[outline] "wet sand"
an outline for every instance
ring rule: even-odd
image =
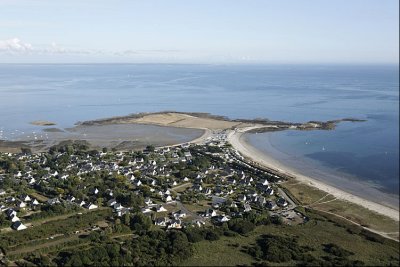
[[[7,152],[20,152],[20,148],[25,147],[30,147],[33,152],[38,152],[45,151],[51,147],[63,141],[72,140],[82,140],[86,141],[95,149],[100,149],[104,147],[111,148],[115,148],[119,150],[131,150],[142,149],[148,145],[161,146],[174,145],[200,139],[206,134],[206,131],[199,129],[193,129],[152,125],[142,124],[114,124],[110,125],[81,125],[71,128],[48,131],[41,133],[37,133],[37,139],[32,140],[32,136],[27,134],[19,136],[13,141],[3,141],[0,145],[0,151]]]

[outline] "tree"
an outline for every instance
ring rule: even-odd
[[[150,152],[154,152],[155,151],[155,147],[152,145],[148,145],[147,147],[146,145],[146,150]]]
[[[131,229],[137,231],[137,232],[146,231],[150,229],[152,225],[152,223],[151,219],[147,216],[143,215],[143,214],[139,212],[134,215],[130,222]]]
[[[250,232],[254,230],[255,226],[254,224],[249,221],[248,221],[241,219],[234,219],[230,221],[229,220],[228,225],[229,229],[236,232],[240,234],[245,234]]]
[[[129,213],[126,213],[122,215],[122,223],[128,226],[130,226],[130,224],[131,218]]]

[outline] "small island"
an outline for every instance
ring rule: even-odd
[[[30,124],[38,126],[52,126],[56,125],[56,123],[44,120],[38,120],[30,122]]]

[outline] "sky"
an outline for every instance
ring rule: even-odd
[[[288,64],[295,63],[314,64],[318,63],[351,64],[399,64],[399,0],[393,0],[207,0],[51,0],[0,0],[0,63],[208,63],[212,64],[227,63],[253,63]]]

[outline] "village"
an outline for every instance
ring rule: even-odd
[[[299,213],[294,211],[295,205],[279,186],[282,180],[279,176],[250,165],[239,153],[226,143],[226,134],[222,132],[214,135],[201,145],[187,144],[157,148],[149,146],[143,151],[130,151],[124,152],[104,150],[100,151],[88,150],[84,145],[73,143],[52,149],[49,153],[33,154],[1,154],[3,164],[0,179],[0,207],[3,214],[1,222],[2,232],[10,228],[18,231],[27,229],[30,225],[29,218],[55,206],[62,206],[66,212],[104,208],[112,209],[114,218],[120,218],[125,214],[139,212],[150,217],[154,225],[168,229],[178,229],[191,225],[201,227],[206,225],[223,223],[251,211],[258,213],[267,212],[288,224],[303,223],[306,218]]]

